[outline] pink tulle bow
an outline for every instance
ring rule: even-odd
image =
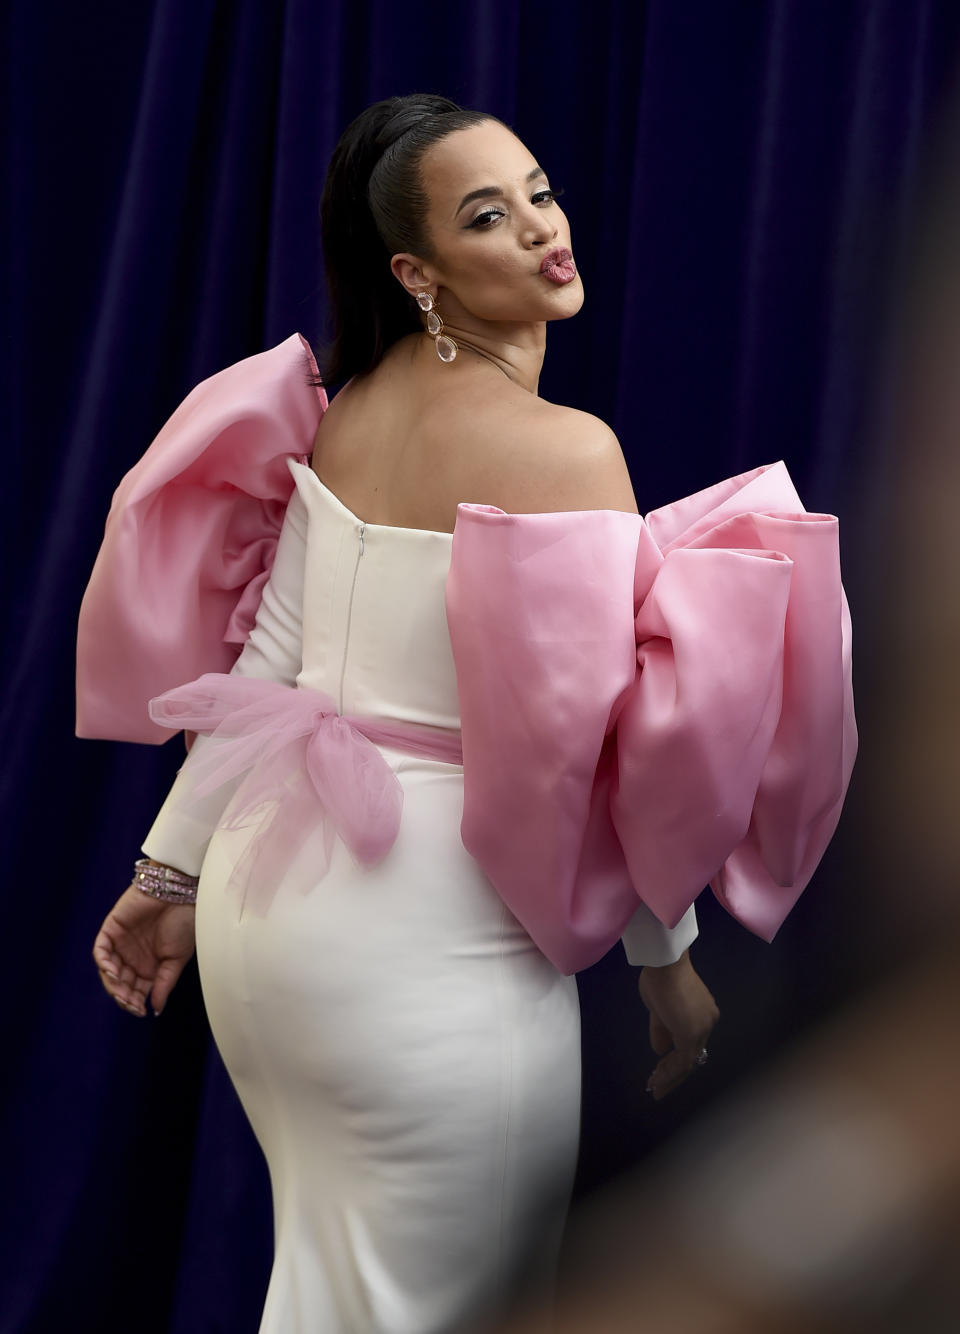
[[[259,826],[230,877],[230,888],[253,890],[248,902],[263,916],[280,881],[304,852],[308,854],[302,888],[310,888],[328,868],[336,834],[362,865],[374,866],[390,852],[399,831],[404,792],[378,744],[451,763],[462,764],[459,733],[413,723],[338,714],[333,698],[319,690],[289,687],[273,681],[212,672],[149,701],[150,716],[159,726],[202,733],[214,743],[197,749],[188,760],[192,781],[188,800],[203,797],[235,779],[241,781],[219,826],[228,830]]]

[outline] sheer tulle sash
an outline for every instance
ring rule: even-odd
[[[236,786],[219,828],[257,828],[230,876],[230,889],[244,892],[244,903],[262,916],[267,910],[281,880],[293,871],[300,890],[309,890],[328,870],[336,835],[363,866],[377,865],[392,849],[399,831],[404,793],[398,777],[377,747],[389,747],[431,759],[462,765],[460,731],[389,719],[339,714],[333,699],[324,692],[231,674],[209,673],[150,700],[150,716],[159,726],[196,732],[210,739],[192,751],[185,764],[191,779],[185,801],[204,797],[229,784]]]

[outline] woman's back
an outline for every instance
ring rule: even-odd
[[[447,532],[414,526],[396,526],[361,520],[310,468],[293,463],[294,481],[306,515],[302,556],[302,594],[289,605],[302,604],[302,635],[299,683],[332,696],[340,713],[368,715],[456,729],[459,725],[457,683],[445,608],[445,587],[451,559],[452,537]]]
[[[392,346],[372,373],[352,380],[331,400],[317,433],[312,466],[322,481],[356,517],[370,523],[453,532],[459,502],[491,504],[513,513],[602,507],[637,512],[631,486],[617,438],[599,419],[581,411],[547,402],[517,385],[494,366],[484,366],[468,353],[462,354],[467,365],[445,365],[434,356],[431,341],[413,333]]]

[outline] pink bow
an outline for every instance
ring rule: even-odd
[[[592,965],[614,944],[641,901],[669,928],[676,926],[707,883],[729,913],[770,941],[812,876],[837,825],[858,745],[852,695],[850,618],[840,579],[838,523],[834,516],[806,513],[782,462],[746,472],[646,516],[613,510],[509,514],[491,505],[459,505],[445,598],[466,754],[461,840],[543,952],[567,974]]]
[[[212,672],[150,700],[150,717],[160,726],[203,733],[213,741],[188,759],[192,780],[190,797],[202,797],[245,774],[220,823],[221,830],[260,825],[229,879],[233,890],[247,885],[259,915],[265,914],[279,883],[309,842],[309,881],[302,886],[309,889],[328,869],[336,834],[364,866],[376,865],[390,851],[398,834],[403,801],[401,782],[378,748],[378,744],[453,763],[462,763],[459,733],[418,724],[339,714],[332,696],[310,688],[292,688],[273,681]]]
[[[147,719],[146,701],[207,671],[230,671],[250,631],[273,564],[280,528],[294,486],[287,460],[308,458],[328,396],[309,382],[317,369],[306,340],[295,334],[279,346],[224,369],[195,387],[164,425],[147,451],[122,479],[114,495],[101,547],[80,609],[77,649],[77,736],[161,744],[167,737]]]

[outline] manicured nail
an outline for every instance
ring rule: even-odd
[[[105,974],[111,979],[115,981],[119,981],[119,975],[107,969],[104,969]]]

